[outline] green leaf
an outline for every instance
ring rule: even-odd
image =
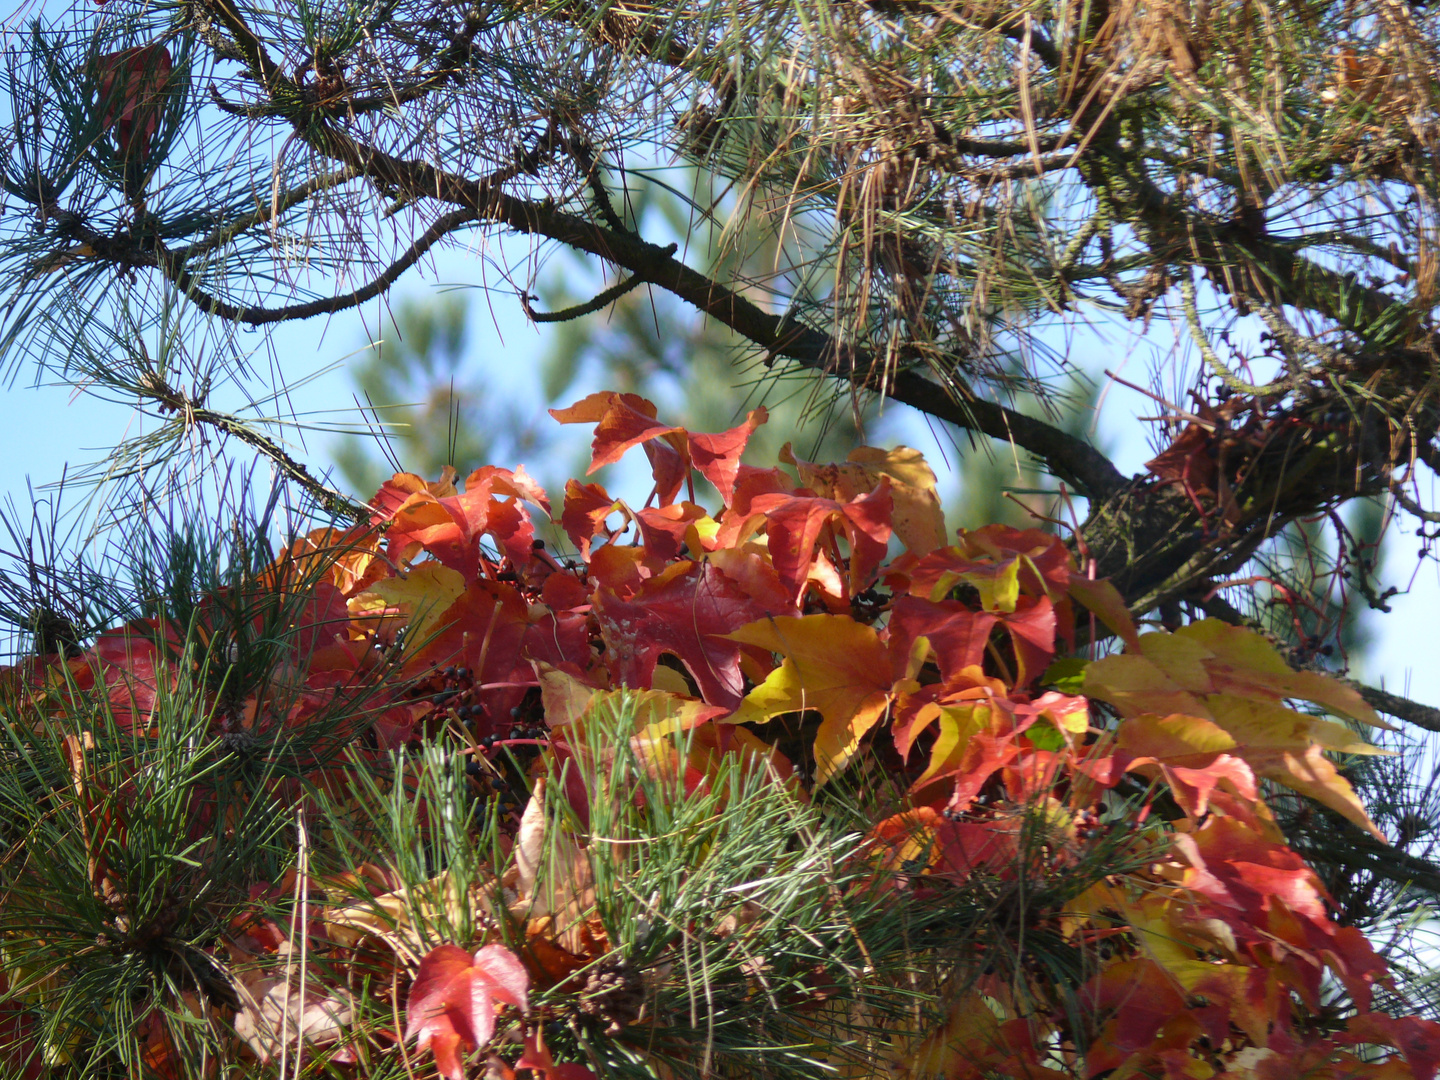
[[[1071,657],[1057,659],[1046,670],[1040,680],[1040,685],[1053,687],[1063,693],[1075,695],[1083,693],[1084,674],[1091,661],[1083,658]]]

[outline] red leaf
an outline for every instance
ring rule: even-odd
[[[405,1039],[416,1038],[419,1050],[431,1049],[441,1074],[452,1080],[464,1079],[463,1054],[489,1042],[495,1027],[494,1000],[525,1009],[528,977],[519,961],[504,947],[490,944],[472,956],[456,945],[441,945],[430,951],[421,961],[407,998]]]
[[[677,497],[681,488],[690,478],[691,465],[686,432],[682,429],[677,429],[659,439],[651,439],[643,444],[644,451],[651,464],[655,496],[660,506],[669,506]],[[693,498],[693,484],[691,492]]]
[[[751,510],[765,516],[772,564],[783,582],[797,600],[803,596],[816,555],[816,545],[823,540],[827,527],[840,526],[851,546],[849,584],[851,596],[861,591],[874,570],[885,556],[890,535],[891,504],[888,479],[872,492],[846,504],[815,496],[763,495],[753,500]]]
[[[689,502],[642,509],[634,514],[646,552],[653,557],[667,562],[678,557],[690,525],[706,514],[701,507]]]
[[[674,433],[683,433],[683,429],[661,423],[656,419],[657,409],[653,403],[637,395],[603,391],[591,395],[564,409],[550,409],[550,414],[561,423],[596,423],[592,449],[592,461],[586,475],[592,474],[605,465],[619,460],[628,449],[640,443]]]
[[[768,420],[768,411],[762,406],[748,413],[745,423],[718,434],[689,434],[690,453],[695,467],[715,486],[727,506],[731,504],[740,467],[739,459],[753,431]]]
[[[526,1032],[524,1053],[516,1063],[516,1067],[530,1069],[540,1073],[547,1080],[596,1080],[595,1074],[586,1067],[576,1064],[555,1064],[548,1048],[544,1045],[542,1032],[537,1028]]]
[[[1017,688],[1025,686],[1044,671],[1055,655],[1057,622],[1055,609],[1050,599],[1043,595],[1037,598],[1023,596],[1018,600],[1016,610],[1000,614],[999,618],[1010,637],[1016,660],[1015,683]]]
[[[1433,1080],[1440,1068],[1440,1024],[1414,1016],[1392,1017],[1381,1013],[1369,1012],[1352,1017],[1347,1024],[1347,1034],[1357,1041],[1395,1046],[1400,1049],[1413,1072],[1415,1080]]]
[[[572,479],[566,483],[564,508],[561,519],[562,527],[588,563],[590,556],[592,540],[598,535],[608,540],[610,533],[605,524],[605,520],[616,508],[616,500],[599,484],[581,484]]]
[[[375,500],[377,523],[390,522],[385,538],[391,559],[399,565],[411,560],[422,548],[472,581],[479,569],[479,536],[489,533],[512,561],[521,566],[529,561],[534,528],[522,501],[530,501],[549,512],[545,492],[521,469],[514,472],[490,466],[475,470],[467,479],[464,492],[458,492],[450,482],[453,472],[448,466],[441,481],[430,485],[413,474],[398,474],[383,485]]]
[[[645,581],[626,599],[604,584],[596,591],[595,608],[616,685],[649,689],[657,660],[663,652],[678,657],[690,672],[707,702],[731,709],[738,705],[744,692],[739,660],[742,645],[723,637],[737,627],[770,614],[709,564],[677,562],[659,576]]]
[[[113,131],[119,151],[128,156],[134,148],[142,158],[146,154],[151,139],[157,131],[164,106],[164,94],[174,65],[168,49],[161,45],[148,45],[124,50],[98,57],[94,62],[97,74],[101,129],[108,133]]]
[[[792,493],[795,489],[794,481],[779,467],[759,468],[740,463],[738,467],[728,511],[724,516],[725,521],[740,524],[751,512],[751,505],[754,499],[762,495],[774,493]]]
[[[532,608],[517,590],[504,583],[483,579],[474,581],[436,622],[445,627],[407,661],[406,674],[415,675],[434,666],[463,665],[472,669],[476,683],[481,686],[477,701],[484,707],[490,727],[480,735],[510,724],[509,710],[519,704],[527,686],[538,685],[531,662],[536,659],[556,666],[567,661],[588,665],[590,654],[584,614]]]
[[[739,458],[755,428],[766,421],[769,413],[762,407],[751,412],[743,424],[719,434],[689,434],[685,429],[658,422],[655,404],[637,395],[602,392],[590,395],[566,409],[549,411],[561,423],[596,423],[589,474],[619,459],[631,447],[642,443],[652,466],[656,494],[661,507],[671,504],[690,477],[690,470],[695,467],[718,489],[727,505],[731,502],[741,468]]]
[[[913,596],[899,596],[892,603],[889,630],[889,644],[892,655],[903,657],[908,655],[911,642],[922,636],[929,639],[943,678],[947,680],[969,666],[982,664],[989,635],[997,620],[995,614],[972,611],[956,600],[936,603]]]

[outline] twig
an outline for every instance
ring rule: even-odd
[[[356,307],[384,292],[444,237],[478,218],[475,210],[459,209],[444,215],[420,236],[401,257],[365,286],[352,292],[279,308],[267,308],[255,305],[235,305],[216,297],[200,287],[195,276],[186,269],[183,261],[157,241],[156,261],[165,276],[189,299],[207,312],[230,321],[256,326],[286,321],[299,321]]]
[[[305,466],[290,455],[274,440],[250,427],[237,417],[200,406],[185,393],[172,387],[151,372],[143,393],[159,406],[162,412],[174,412],[184,424],[210,426],[236,438],[272,461],[283,474],[307,491],[331,514],[359,522],[369,520],[369,508],[332,489],[311,474]]]
[[[1183,309],[1190,335],[1205,362],[1227,387],[1238,393],[1258,397],[1274,392],[1279,387],[1268,387],[1247,383],[1234,374],[1217,356],[1210,345],[1200,319],[1196,302],[1196,294],[1193,281],[1188,271],[1179,281]]]
[[[597,295],[590,300],[553,312],[537,312],[531,305],[532,295],[522,292],[520,295],[521,305],[529,318],[536,323],[549,323],[569,321],[600,310],[618,300],[644,282],[637,273],[625,279]],[[678,246],[673,242],[668,249],[672,255]]]

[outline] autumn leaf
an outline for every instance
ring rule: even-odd
[[[548,410],[560,424],[591,423],[596,424],[592,447],[592,459],[586,475],[592,474],[605,465],[618,461],[632,447],[652,439],[683,433],[683,429],[657,421],[657,409],[653,403],[635,394],[601,391],[590,395],[566,408]]]
[[[608,540],[610,533],[605,524],[607,517],[617,509],[617,501],[598,484],[582,484],[572,479],[566,483],[564,508],[562,512],[561,526],[586,561],[590,559],[591,546],[595,537],[600,536]]]
[[[538,1073],[545,1080],[596,1080],[595,1074],[586,1067],[576,1064],[556,1064],[543,1041],[543,1028],[537,1027],[527,1031],[524,1046],[524,1052],[515,1067],[529,1069]]]
[[[1396,730],[1381,719],[1355,689],[1324,673],[1312,671],[1294,671],[1269,642],[1254,631],[1229,625],[1218,619],[1207,619],[1179,628],[1174,637],[1199,645],[1205,652],[1202,662],[1214,691],[1278,700],[1288,698],[1310,701],[1334,714],[1387,730]],[[1146,639],[1157,635],[1146,635],[1140,642],[1143,651]]]
[[[1214,719],[1178,714],[1162,717],[1151,713],[1125,719],[1116,731],[1116,747],[1127,756],[1127,767],[1141,771],[1152,762],[1165,772],[1183,801],[1193,797],[1196,807],[1203,806],[1202,794],[1212,790],[1220,775],[1200,779],[1207,770],[1223,769],[1234,791],[1250,794],[1254,789],[1225,762],[1228,757],[1243,760],[1255,775],[1279,782],[1325,805],[1383,840],[1349,783],[1323,755],[1323,747],[1307,730],[1307,719],[1323,726],[1324,722],[1271,706],[1281,717],[1271,722],[1238,727],[1239,737]],[[1256,710],[1244,709],[1245,716],[1253,720]],[[1256,741],[1241,743],[1240,737]]]
[[[889,631],[892,649],[908,649],[908,643],[922,637],[929,640],[942,676],[947,679],[967,667],[981,665],[985,658],[987,643],[998,616],[987,612],[976,612],[957,601],[947,600],[936,602],[913,596],[899,596],[892,601]]]
[[[719,492],[727,507],[733,498],[736,481],[740,468],[740,458],[754,429],[768,421],[768,410],[761,406],[749,412],[744,423],[724,432],[715,434],[689,433],[689,450],[694,466]]]
[[[438,562],[430,561],[414,566],[402,576],[388,578],[375,582],[364,592],[349,601],[349,611],[356,616],[376,616],[396,608],[406,619],[408,647],[416,648],[426,643],[444,614],[465,591],[466,583],[462,574]]]
[[[519,704],[529,686],[537,685],[532,661],[540,661],[557,666],[567,663],[588,664],[591,655],[584,614],[564,611],[555,612],[527,602],[517,589],[505,583],[482,579],[473,581],[436,622],[439,628],[422,647],[407,658],[404,670],[411,677],[441,666],[454,665],[470,667],[478,688],[476,703],[483,707],[491,729],[510,724],[509,710]]]
[[[154,44],[126,49],[95,58],[94,65],[98,80],[99,117],[101,130],[114,135],[118,149],[127,157],[134,151],[142,159],[147,154],[151,140],[158,131],[173,66],[171,54],[163,45]]]
[[[463,1054],[489,1043],[495,1029],[495,1002],[526,1009],[529,978],[519,960],[504,946],[487,945],[473,955],[455,945],[441,945],[427,953],[420,963],[409,992],[406,1007],[406,1040],[415,1039],[419,1051],[431,1050],[441,1074],[451,1080],[464,1080]]]
[[[1190,624],[1173,633],[1155,631],[1138,637],[1138,651],[1097,661],[1086,670],[1086,691],[1113,703],[1129,715],[1189,711],[1204,718],[1210,715],[1201,701],[1211,694],[1227,693],[1277,702],[1289,698],[1310,701],[1337,715],[1382,728],[1389,728],[1353,689],[1319,672],[1294,672],[1266,640],[1253,631],[1212,619]]]
[[[742,424],[717,434],[691,433],[680,427],[658,422],[655,404],[634,394],[601,392],[589,396],[569,407],[549,412],[561,423],[595,423],[590,474],[619,459],[633,446],[642,444],[651,463],[658,503],[663,507],[672,503],[694,467],[717,488],[726,504],[730,504],[741,467],[739,460],[753,431],[768,420],[768,411],[762,406],[750,412]]]
[[[338,1043],[354,1017],[354,1000],[344,988],[280,977],[266,976],[250,973],[232,981],[241,1006],[233,1021],[236,1034],[247,1044],[262,1063],[279,1054],[286,1043],[292,1044],[298,1040],[315,1047]]]
[[[725,635],[731,640],[782,654],[784,660],[761,685],[751,691],[731,718],[732,723],[762,722],[782,713],[816,710],[823,716],[815,742],[816,784],[821,786],[847,765],[865,734],[885,715],[891,701],[894,678],[890,654],[874,629],[843,615],[821,614],[792,618],[760,620]]]
[[[1096,617],[1106,627],[1119,637],[1129,650],[1139,649],[1138,633],[1121,594],[1110,581],[1103,579],[1093,579],[1072,571],[1069,576],[1068,594]]]
[[[796,467],[802,485],[813,490],[815,494],[841,502],[850,502],[877,489],[883,477],[888,480],[893,504],[892,527],[909,552],[922,556],[946,543],[944,516],[936,489],[936,478],[920,451],[902,445],[889,451],[864,445],[849,452],[845,463],[821,465],[797,458],[788,443],[780,453],[780,458]]]
[[[383,485],[372,503],[376,509],[375,524],[386,524],[386,544],[391,560],[399,566],[411,561],[422,548],[472,581],[479,569],[479,538],[488,533],[508,557],[518,564],[528,562],[534,537],[533,526],[524,502],[531,502],[548,512],[548,501],[543,490],[520,468],[513,471],[489,466],[474,470],[467,478],[462,492],[453,485],[454,470],[447,466],[439,482],[428,483],[414,474],[398,473]]]
[[[1416,1080],[1434,1080],[1440,1065],[1440,1024],[1417,1016],[1405,1016],[1393,1017],[1379,1012],[1360,1012],[1346,1022],[1346,1035],[1355,1042],[1394,1046],[1401,1051]]]
[[[727,632],[766,614],[763,608],[709,564],[679,561],[658,577],[644,581],[633,595],[623,598],[608,586],[597,589],[594,611],[607,647],[607,657],[613,657],[612,675],[619,685],[637,688],[650,688],[657,661],[663,653],[677,656],[695,680],[705,701],[730,709],[739,703],[743,690],[739,645]]]
[[[816,547],[831,528],[838,527],[849,543],[849,595],[856,595],[868,584],[871,574],[884,558],[891,530],[889,521],[892,507],[888,479],[870,493],[846,503],[824,498],[776,493],[757,497],[751,504],[752,513],[764,514],[772,565],[791,595],[797,600],[803,596],[817,557]]]

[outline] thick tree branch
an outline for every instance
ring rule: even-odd
[[[280,309],[247,308],[228,304],[198,291],[181,267],[169,271],[178,286],[201,306],[226,318],[254,325],[308,317],[348,307],[379,293],[427,248],[460,222],[488,221],[556,241],[624,267],[637,281],[662,287],[743,336],[772,357],[781,357],[880,392],[927,415],[1021,446],[1081,494],[1102,499],[1122,488],[1126,478],[1094,447],[1052,425],[976,396],[961,399],[913,369],[883,375],[883,367],[867,351],[849,348],[823,332],[764,311],[746,297],[684,264],[669,249],[558,210],[551,203],[526,200],[505,193],[500,179],[467,179],[422,161],[402,159],[360,143],[332,126],[296,130],[314,148],[364,175],[379,186],[414,199],[432,198],[461,208],[433,225],[405,258],[364,289],[341,297]]]

